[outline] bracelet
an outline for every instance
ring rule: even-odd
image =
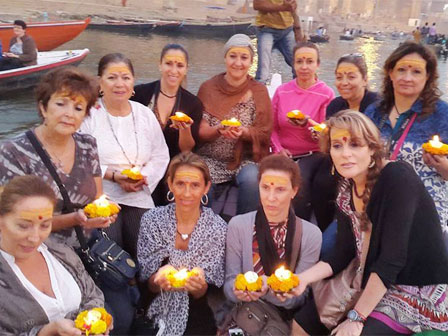
[[[115,179],[115,171],[112,172],[112,176],[111,180],[114,182],[116,182]]]

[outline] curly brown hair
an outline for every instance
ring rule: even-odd
[[[426,70],[428,78],[420,95],[422,103],[422,113],[420,117],[428,116],[433,113],[436,103],[442,94],[438,87],[438,83],[437,82],[439,77],[437,67],[437,59],[432,50],[420,44],[413,42],[405,42],[396,49],[387,59],[383,68],[383,74],[384,76],[382,88],[382,100],[379,106],[380,113],[387,114],[391,111],[395,103],[393,84],[389,76],[390,71],[392,71],[398,61],[405,56],[414,53],[419,54],[426,62]]]
[[[322,152],[326,153],[330,155],[331,143],[331,129],[335,128],[347,130],[351,135],[351,137],[355,137],[363,139],[366,141],[367,145],[373,152],[372,158],[374,165],[368,169],[367,176],[367,180],[365,188],[365,192],[362,198],[364,206],[361,216],[361,228],[364,232],[369,229],[370,222],[367,215],[366,210],[368,202],[369,202],[372,190],[384,165],[384,149],[379,130],[369,118],[362,113],[352,110],[344,110],[337,113],[326,121],[328,131],[321,133],[320,142]]]

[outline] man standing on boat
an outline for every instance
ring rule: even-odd
[[[15,20],[13,26],[14,36],[11,38],[9,46],[9,52],[3,53],[3,57],[0,61],[0,71],[13,69],[37,64],[37,52],[36,45],[32,37],[26,34],[26,23],[21,20]]]
[[[256,79],[264,83],[268,80],[271,69],[272,48],[277,48],[282,54],[287,64],[292,67],[293,63],[293,49],[296,42],[293,30],[294,21],[292,12],[295,12],[297,5],[296,0],[253,0],[253,8],[258,11],[255,24],[258,28],[257,38],[258,42],[257,46],[258,56],[258,66],[256,74]]]

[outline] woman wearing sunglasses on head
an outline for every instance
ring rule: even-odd
[[[336,113],[342,110],[349,109],[364,112],[367,107],[378,99],[378,94],[368,90],[368,71],[366,62],[362,54],[355,53],[344,55],[338,60],[335,72],[335,85],[340,95],[340,96],[333,99],[327,107],[326,118],[333,116]]]

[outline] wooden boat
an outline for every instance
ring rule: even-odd
[[[38,54],[37,65],[29,66],[10,70],[0,71],[0,94],[33,86],[37,83],[42,75],[51,70],[58,67],[70,65],[77,65],[89,54],[89,49],[84,49],[82,50],[65,50],[61,51],[39,52]]]
[[[26,33],[33,37],[36,43],[37,49],[40,51],[48,51],[54,49],[63,44],[73,39],[81,33],[87,27],[90,22],[91,18],[86,18],[85,20],[73,21],[57,21],[45,22],[27,23]],[[13,24],[0,24],[0,38],[4,51],[8,48],[10,39],[13,37]]]
[[[229,37],[237,33],[252,34],[253,32],[251,29],[252,21],[238,22],[211,22],[203,21],[199,22],[189,21],[172,21],[156,20],[134,21],[126,21],[108,20],[103,23],[91,23],[88,28],[93,29],[112,31],[119,31],[129,33],[149,33],[147,32],[165,34],[189,34],[199,36],[212,36]]]
[[[354,36],[350,35],[340,35],[339,38],[341,40],[352,41],[354,40]]]
[[[328,43],[330,38],[328,35],[322,35],[324,36],[316,35],[310,35],[309,37],[309,41],[315,43]]]

